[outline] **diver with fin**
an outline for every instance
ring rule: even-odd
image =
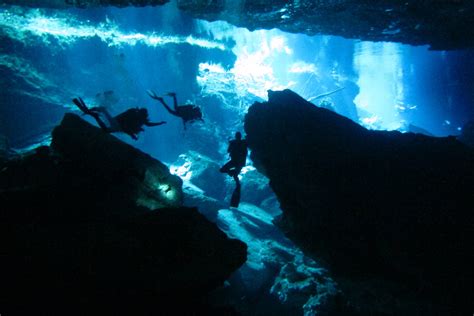
[[[240,173],[242,168],[245,166],[248,153],[248,148],[246,140],[242,138],[241,132],[235,132],[235,139],[230,140],[227,152],[229,153],[230,159],[224,166],[220,168],[220,173],[226,173],[230,176],[232,176],[236,183],[236,187],[232,195],[231,200],[230,206],[234,207],[238,207],[240,201],[240,197],[241,185],[238,176]]]
[[[110,114],[104,107],[98,107],[88,108],[82,99],[80,98],[73,98],[73,103],[82,111],[84,115],[90,115],[96,120],[101,129],[108,133],[121,132],[128,134],[132,139],[137,140],[138,138],[137,134],[144,131],[143,126],[147,126],[149,127],[162,125],[166,123],[165,121],[157,122],[150,122],[148,116],[148,111],[144,108],[133,108],[129,109],[124,112],[113,117]],[[104,116],[108,122],[109,126],[104,122],[101,116]]]
[[[156,93],[150,90],[147,90],[148,95],[152,98],[160,102],[170,114],[171,114],[182,119],[183,123],[184,129],[186,129],[186,123],[191,122],[198,120],[203,121],[201,109],[197,106],[192,104],[178,105],[176,94],[177,93],[171,92],[165,95],[173,97],[173,110],[168,106],[164,100],[163,97],[159,97]]]

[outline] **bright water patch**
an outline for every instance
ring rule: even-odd
[[[403,125],[403,119],[400,115],[398,105],[404,103],[403,60],[403,54],[399,44],[391,43],[381,43],[361,42],[356,45],[356,52],[354,56],[354,67],[359,74],[358,83],[360,88],[360,92],[354,100],[359,110],[360,118],[360,122],[366,127],[372,129],[384,129],[393,130],[400,129]]]
[[[308,36],[272,30],[251,31],[222,22],[209,22],[193,20],[167,5],[154,10],[133,8],[95,11],[92,22],[83,11],[64,11],[29,9],[7,6],[0,7],[0,35],[23,44],[17,56],[2,56],[2,64],[16,65],[9,60],[19,57],[31,66],[32,73],[20,73],[27,80],[34,80],[35,69],[41,70],[44,80],[35,86],[45,87],[51,82],[62,82],[66,97],[58,97],[40,90],[34,95],[48,103],[68,103],[71,95],[80,94],[88,103],[95,94],[104,90],[120,91],[120,99],[128,101],[118,105],[124,107],[147,102],[144,90],[157,87],[160,93],[182,88],[178,93],[181,98],[200,102],[207,117],[221,118],[223,122],[211,122],[226,133],[226,128],[237,129],[248,107],[256,101],[267,99],[267,90],[291,89],[316,105],[328,107],[369,128],[406,130],[410,124],[443,135],[450,129],[458,131],[461,125],[469,116],[468,112],[457,115],[455,108],[461,105],[467,108],[471,102],[468,91],[472,76],[468,75],[458,81],[459,67],[450,72],[450,53],[429,52],[426,48],[409,48],[400,44],[359,42],[328,36]],[[50,52],[54,53],[56,66],[45,70],[45,61],[52,63]],[[318,97],[332,91],[338,91],[323,99]],[[2,52],[10,54],[9,47],[3,46]],[[51,72],[60,67],[62,72]],[[31,93],[24,88],[22,93]],[[432,68],[434,62],[439,68]],[[208,106],[211,99],[214,103]]]
[[[249,292],[259,293],[260,300],[266,300],[265,296],[274,296],[282,303],[292,307],[306,315],[317,315],[339,291],[335,282],[330,276],[328,272],[312,259],[308,257],[280,232],[278,228],[272,223],[273,217],[264,210],[248,203],[241,203],[238,209],[222,209],[218,211],[217,225],[231,237],[244,241],[248,247],[248,260],[238,271],[238,277],[231,278],[230,282],[236,282],[232,279],[239,279]]]
[[[314,63],[302,60],[300,56],[294,52],[293,44],[297,38],[305,36],[285,33],[278,30],[260,30],[251,32],[246,29],[234,27],[224,22],[212,22],[200,21],[198,25],[201,31],[210,34],[215,40],[233,40],[235,44],[232,49],[237,58],[234,64],[230,67],[225,67],[218,63],[214,64],[204,63],[200,64],[198,82],[203,88],[206,93],[215,94],[223,93],[232,91],[240,97],[250,94],[261,99],[267,99],[267,90],[275,90],[292,89],[307,98],[311,97],[311,91],[317,91],[316,83],[318,76],[317,67]],[[307,78],[307,74],[314,76],[314,78]],[[314,89],[308,89],[312,84]]]
[[[103,22],[98,24],[93,24],[88,21],[82,21],[70,14],[63,13],[47,14],[42,10],[36,9],[27,10],[19,12],[3,9],[0,13],[0,29],[11,38],[26,43],[38,40],[45,44],[49,44],[52,40],[56,41],[59,46],[70,45],[80,40],[85,40],[93,38],[98,38],[109,46],[121,46],[126,45],[133,46],[140,44],[152,47],[162,46],[172,44],[186,44],[208,49],[213,49],[226,50],[226,46],[222,43],[192,36],[177,36],[152,33],[141,33],[125,32],[121,30],[119,25],[107,19]]]

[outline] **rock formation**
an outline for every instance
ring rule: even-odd
[[[469,1],[453,0],[402,1],[398,0],[381,1],[339,0],[326,0],[270,1],[254,0],[232,1],[216,0],[212,1],[202,0],[178,0],[179,8],[187,11],[197,18],[212,20],[225,20],[235,25],[253,30],[258,29],[270,29],[275,28],[294,33],[335,35],[371,41],[386,41],[399,42],[415,45],[430,45],[432,49],[459,49],[472,47],[474,43],[474,31],[466,27],[474,22],[474,3]]]
[[[395,280],[410,289],[420,289],[429,299],[442,298],[447,309],[457,306],[458,310],[471,304],[468,293],[472,293],[474,253],[473,239],[474,229],[474,198],[472,191],[474,184],[474,152],[453,137],[437,138],[418,134],[367,130],[352,121],[333,112],[315,106],[289,90],[275,92],[269,90],[269,101],[251,106],[245,119],[245,127],[254,165],[270,179],[270,184],[281,204],[283,215],[280,225],[294,241],[318,258],[323,258],[338,276],[354,276],[375,275],[386,280]]]
[[[183,311],[210,313],[210,308],[202,301],[208,292],[221,285],[246,259],[246,245],[240,241],[229,238],[194,208],[181,207],[182,199],[181,179],[169,173],[165,165],[84,121],[74,114],[66,114],[61,124],[53,132],[52,147],[39,147],[31,154],[0,165],[0,228],[3,244],[1,253],[2,269],[0,278],[5,289],[0,299],[1,309],[22,314],[31,313],[31,308],[46,310],[52,314],[84,312],[99,304],[121,314],[131,312],[141,314],[143,309],[149,314],[167,307]]]
[[[297,0],[293,1],[243,0],[236,1],[220,0],[178,0],[178,7],[197,18],[214,21],[223,20],[235,25],[253,30],[278,28],[284,31],[295,33],[333,35],[370,41],[386,41],[399,42],[414,45],[429,45],[433,49],[441,50],[470,48],[474,46],[474,30],[468,26],[474,24],[474,5],[473,1],[453,0],[427,0],[423,1],[411,0],[366,1],[356,0]],[[35,7],[67,8],[74,7],[87,8],[101,6],[153,6],[166,4],[169,0],[23,0],[20,5]],[[3,0],[2,3],[19,5],[17,0]]]
[[[153,209],[170,206],[178,206],[182,204],[182,182],[180,178],[169,173],[167,166],[129,145],[91,125],[73,114],[66,114],[60,125],[52,131],[53,136],[52,147],[66,158],[78,163],[73,167],[77,169],[83,167],[94,172],[93,185],[103,188],[102,196],[120,196],[133,199],[136,204]],[[107,190],[113,191],[115,194],[108,194]]]

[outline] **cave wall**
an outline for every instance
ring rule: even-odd
[[[369,131],[350,120],[331,111],[314,106],[290,90],[269,92],[269,102],[252,104],[245,119],[245,130],[255,167],[270,179],[270,184],[280,202],[283,213],[279,226],[307,252],[322,260],[339,276],[360,277],[368,274],[402,283],[410,288],[428,287],[430,297],[441,297],[452,306],[466,306],[473,276],[471,266],[474,262],[472,238],[474,223],[472,211],[474,204],[472,189],[474,185],[473,150],[452,137],[440,138],[411,133]]]

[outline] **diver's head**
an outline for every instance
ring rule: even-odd
[[[148,117],[148,112],[146,108],[138,108],[138,113],[140,118],[144,120],[146,120]]]
[[[240,140],[242,139],[242,136],[240,132],[236,132],[235,135],[235,139]]]

